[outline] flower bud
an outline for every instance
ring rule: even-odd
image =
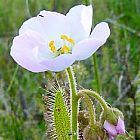
[[[120,117],[124,119],[123,113],[118,109],[116,108],[112,108],[112,109],[114,113],[117,117],[117,118]]]
[[[106,131],[107,132],[110,139],[111,139],[120,134],[124,134],[125,132],[124,118],[122,112],[115,108],[109,108],[107,112],[105,112],[102,114],[102,118],[101,118],[103,122],[103,126]]]
[[[103,124],[105,120],[109,121],[111,124],[116,125],[118,120],[117,117],[118,116],[114,113],[113,108],[109,108],[107,111],[102,113],[100,117],[101,123]]]
[[[104,122],[104,127],[107,132],[108,133],[110,137],[114,137],[120,134],[124,134],[125,133],[125,129],[124,120],[119,117],[118,120],[118,121],[117,125],[113,125],[107,121]]]

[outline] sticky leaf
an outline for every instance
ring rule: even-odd
[[[70,117],[66,107],[65,103],[63,99],[63,96],[61,91],[57,91],[55,97],[54,110],[53,114],[54,114],[53,118],[54,116],[54,125],[57,135],[57,139],[60,140],[70,140],[71,135],[70,132]]]

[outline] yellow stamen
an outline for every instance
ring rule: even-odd
[[[54,41],[53,40],[49,42],[49,47],[50,49],[53,53],[56,52],[56,49]]]
[[[75,44],[75,42],[72,38],[68,38],[68,40],[66,40],[72,44]]]
[[[54,41],[53,40],[49,42],[49,46],[54,45]]]
[[[61,53],[69,53],[70,52],[70,48],[68,46],[64,45],[61,49]]]
[[[61,39],[65,40],[72,44],[75,44],[75,41],[73,39],[66,35],[61,35]]]
[[[66,35],[61,35],[61,39],[66,40],[68,39],[68,36]]]

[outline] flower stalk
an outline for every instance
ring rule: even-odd
[[[71,102],[70,100],[71,106],[71,128],[72,136],[72,140],[77,140],[78,133],[77,132],[77,123],[78,119],[77,115],[78,107],[78,101],[76,93],[77,94],[76,84],[76,80],[74,75],[74,71],[73,71],[72,67],[68,67],[70,68],[66,68],[68,69],[66,70],[69,83],[70,89],[70,96],[71,96],[70,98]]]
[[[86,105],[88,110],[89,116],[89,123],[90,127],[94,128],[96,121],[95,109],[93,105],[91,100],[88,95],[82,92],[83,93],[78,94],[78,98],[79,97],[83,98],[84,102]]]
[[[81,94],[86,94],[91,97],[94,97],[100,104],[102,108],[105,112],[108,110],[108,106],[106,102],[97,92],[85,89],[86,90],[80,90],[77,95],[79,99],[81,96]]]

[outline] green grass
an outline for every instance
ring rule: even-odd
[[[42,9],[58,11],[59,12],[65,13],[73,6],[77,4],[86,3],[79,0],[68,0],[70,1],[62,0],[1,0],[0,5],[0,139],[5,140],[40,140],[45,139],[46,128],[44,118],[43,120],[44,104],[41,95],[45,92],[40,88],[44,83],[48,85],[52,82],[53,75],[49,72],[43,74],[35,74],[27,71],[20,67],[18,69],[16,64],[12,59],[9,53],[13,38],[18,34],[18,30],[23,22],[30,17],[36,15]],[[121,109],[125,115],[127,131],[131,133],[134,137],[140,138],[140,120],[138,119],[140,112],[136,113],[133,105],[138,85],[134,85],[133,82],[139,71],[140,49],[140,4],[139,0],[93,0],[94,8],[94,25],[102,21],[106,21],[109,23],[111,30],[111,35],[108,41],[97,53],[100,78],[103,96],[107,99],[109,103],[113,104]],[[90,59],[80,62],[75,68],[80,86],[93,89],[97,88],[94,71],[92,57]],[[140,110],[140,104],[136,101],[136,110]],[[65,77],[63,75],[59,75],[61,81],[63,81]],[[130,89],[126,90],[129,85],[131,85]],[[44,75],[47,77],[44,79]],[[121,95],[125,93],[123,97]],[[138,95],[137,98],[140,98]]]

